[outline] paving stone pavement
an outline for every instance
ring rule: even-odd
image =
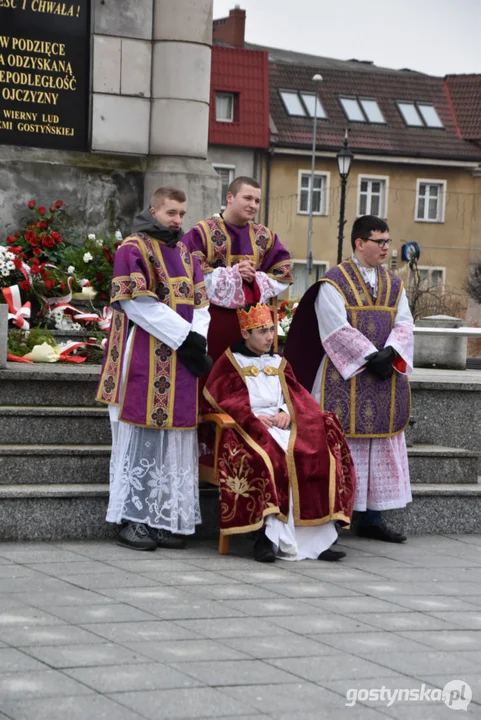
[[[455,706],[473,694],[466,714],[481,718],[481,536],[414,536],[402,547],[343,535],[337,546],[347,551],[347,558],[336,564],[313,561],[261,565],[252,561],[250,538],[232,538],[230,556],[218,556],[215,542],[191,541],[187,550],[136,553],[109,542],[0,543],[0,720],[243,720],[318,720],[322,718],[356,720],[390,718],[424,720],[465,717]],[[456,680],[449,707],[442,699],[441,688]],[[387,693],[404,690],[395,699]]]

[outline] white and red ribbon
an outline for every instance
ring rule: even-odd
[[[18,285],[17,285],[1,289],[9,309],[8,318],[13,320],[15,325],[20,328],[29,331],[30,325],[27,319],[31,317],[31,303],[27,302],[22,306],[20,290]]]

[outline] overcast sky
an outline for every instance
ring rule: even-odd
[[[435,75],[458,73],[481,73],[481,0],[214,0],[214,18],[225,17],[236,4],[246,10],[246,41],[258,44],[342,59],[372,60],[378,65],[399,69],[405,67]]]

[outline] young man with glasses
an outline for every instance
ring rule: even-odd
[[[297,309],[290,331],[285,354],[300,381],[320,403],[322,410],[336,412],[347,437],[356,472],[357,480],[354,510],[358,512],[357,535],[394,543],[406,541],[405,536],[389,529],[382,520],[381,511],[404,507],[412,500],[404,430],[410,417],[410,392],[408,376],[413,370],[413,320],[401,280],[384,267],[391,242],[388,225],[382,219],[369,215],[358,218],[354,223],[351,234],[352,254],[350,259],[331,269],[322,280],[308,290]],[[306,357],[305,338],[310,337],[311,353]]]

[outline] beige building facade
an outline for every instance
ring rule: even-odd
[[[481,176],[475,162],[414,161],[410,158],[386,159],[381,157],[369,159],[354,156],[347,186],[344,237],[342,258],[350,255],[350,229],[357,216],[374,213],[387,221],[393,241],[390,250],[390,265],[402,268],[401,249],[404,243],[416,241],[422,250],[419,265],[421,275],[431,287],[440,286],[453,293],[463,293],[471,264],[481,261]],[[274,152],[270,162],[270,177],[267,183],[267,163],[264,170],[264,186],[269,185],[268,218],[264,218],[287,246],[294,258],[295,282],[290,295],[296,297],[305,290],[308,228],[308,209],[311,175],[311,153],[286,149]],[[337,262],[340,197],[340,179],[334,153],[317,154],[313,195],[313,222],[312,247],[314,271],[309,280],[310,285]]]

